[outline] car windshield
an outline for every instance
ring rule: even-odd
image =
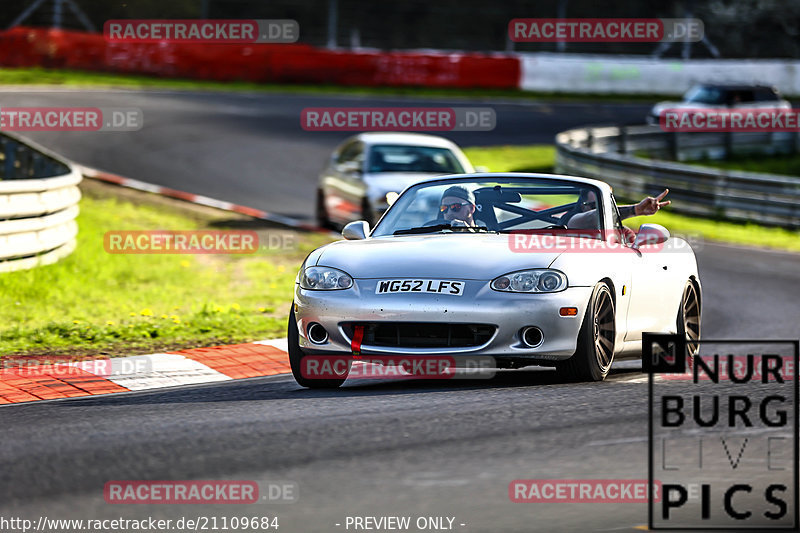
[[[372,237],[454,231],[509,232],[521,230],[551,230],[555,228],[600,229],[601,207],[596,204],[601,192],[595,187],[587,184],[565,180],[530,178],[515,178],[498,176],[494,178],[439,180],[414,185],[401,195],[381,220],[372,233]],[[475,199],[474,210],[466,198],[452,197],[451,188],[456,185],[471,194]],[[459,214],[448,217],[443,213],[442,200],[446,209],[457,208]],[[469,221],[468,213],[473,213]]]
[[[446,148],[406,145],[375,145],[371,147],[368,162],[368,173],[398,172],[416,172],[454,174],[464,173],[465,171],[452,151]]]
[[[722,91],[716,88],[703,86],[696,86],[687,92],[684,97],[684,101],[688,103],[719,104],[724,104],[724,96]]]

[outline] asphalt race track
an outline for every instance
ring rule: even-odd
[[[353,381],[336,391],[301,390],[291,378],[260,378],[164,391],[0,407],[0,516],[75,518],[239,516],[278,516],[281,532],[345,531],[346,516],[454,516],[453,530],[475,532],[628,531],[647,522],[646,504],[530,504],[509,502],[508,485],[513,479],[647,478],[647,385],[637,365],[622,364],[605,383],[593,384],[560,384],[549,371],[504,372],[489,380],[389,382]],[[302,132],[298,123],[299,110],[322,102],[312,97],[95,93],[90,105],[142,107],[147,127],[138,133],[36,134],[30,136],[82,163],[147,181],[293,215],[310,215],[316,174],[330,150],[345,135]],[[704,243],[697,249],[704,296],[703,333],[706,338],[797,339],[800,290],[800,256]],[[102,495],[107,480],[232,479],[291,481],[299,485],[298,503],[246,506],[108,505]],[[496,133],[452,135],[461,145],[548,143],[557,131],[588,123],[633,121],[648,108],[642,105],[539,104],[497,104],[498,126]],[[2,105],[76,105],[86,101],[88,95],[28,93]],[[382,99],[369,104],[392,105],[395,101]],[[344,100],[341,105],[356,105],[363,100]]]
[[[559,104],[537,103],[493,103],[473,101],[297,96],[270,94],[213,94],[148,92],[67,91],[52,93],[26,91],[0,93],[0,105],[7,107],[45,106],[137,107],[143,111],[144,128],[136,132],[31,132],[26,135],[82,164],[141,180],[310,221],[313,216],[313,193],[318,175],[334,148],[353,132],[305,132],[300,125],[300,112],[307,107],[459,106],[494,107],[497,115],[497,128],[491,132],[454,132],[445,136],[462,146],[552,143],[556,133],[570,128],[589,124],[642,123],[650,105],[573,103]]]

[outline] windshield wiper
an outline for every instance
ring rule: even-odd
[[[432,225],[399,230],[395,231],[392,235],[422,234],[448,230],[465,230],[468,232],[474,232],[481,231],[488,232],[488,229],[484,226],[453,225],[449,223],[444,223],[440,224]]]

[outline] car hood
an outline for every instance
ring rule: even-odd
[[[518,253],[511,250],[508,234],[430,234],[415,236],[383,237],[356,241],[339,241],[321,248],[316,264],[341,269],[355,278],[443,278],[488,280],[509,272],[529,268],[547,268],[561,253],[557,251],[553,252]]]

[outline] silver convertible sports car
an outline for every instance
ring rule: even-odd
[[[623,226],[610,186],[600,181],[576,177],[540,174],[486,173],[432,178],[406,188],[372,230],[364,221],[351,222],[343,230],[344,239],[318,248],[307,257],[298,275],[288,329],[289,356],[295,380],[305,387],[338,387],[353,369],[350,363],[319,379],[303,371],[303,361],[328,357],[349,360],[367,356],[398,355],[408,361],[446,356],[452,358],[489,357],[498,368],[518,368],[531,365],[554,366],[570,380],[604,380],[614,360],[641,357],[642,332],[683,333],[693,354],[700,335],[701,289],[695,257],[688,243],[655,224],[643,224],[636,234]]]

